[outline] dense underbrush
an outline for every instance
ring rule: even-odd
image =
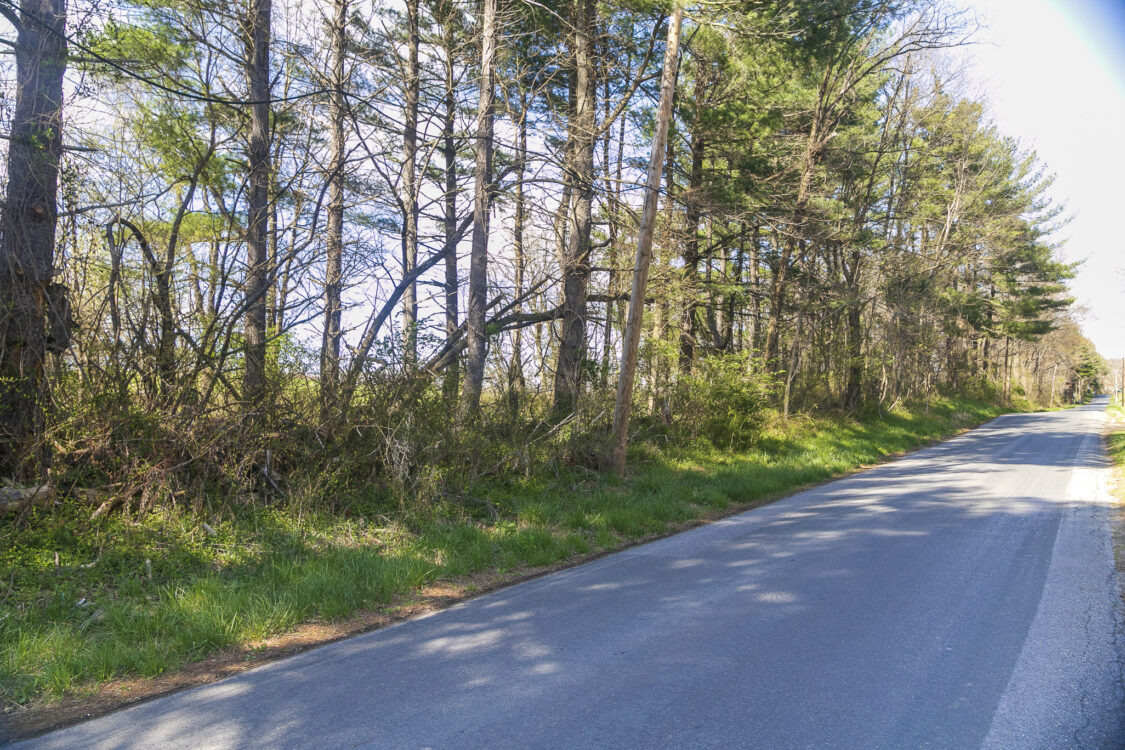
[[[0,695],[15,704],[48,701],[127,675],[154,676],[227,647],[241,648],[310,620],[334,620],[401,601],[426,584],[489,572],[529,571],[622,546],[689,522],[744,508],[978,423],[1002,411],[984,402],[950,398],[858,415],[804,414],[783,419],[767,405],[771,387],[766,377],[723,361],[701,371],[676,394],[678,419],[644,418],[637,420],[628,480],[616,480],[597,470],[609,418],[609,397],[590,397],[581,413],[554,415],[527,395],[517,411],[499,398],[474,425],[458,425],[440,391],[426,388],[360,399],[347,426],[318,425],[313,401],[294,397],[267,417],[241,419],[215,412],[180,421],[126,404],[89,403],[55,428],[54,501],[0,516]]]

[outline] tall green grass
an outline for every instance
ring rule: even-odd
[[[428,583],[480,573],[534,570],[673,530],[678,524],[750,506],[911,448],[995,416],[1001,410],[984,404],[950,399],[861,419],[807,416],[769,422],[749,449],[723,452],[707,442],[672,449],[640,444],[631,455],[632,475],[625,482],[579,469],[494,479],[470,489],[473,499],[388,508],[376,498],[350,503],[347,518],[295,503],[286,507],[230,506],[206,518],[181,506],[165,506],[139,517],[119,516],[90,521],[88,507],[69,504],[38,510],[18,525],[11,517],[0,521],[0,693],[15,704],[52,700],[126,675],[155,676],[228,647],[241,647],[311,620],[335,620],[401,600]]]
[[[1116,420],[1116,429],[1109,434],[1106,439],[1108,453],[1120,472],[1125,473],[1125,427],[1120,426],[1125,422],[1125,408],[1117,405],[1111,405],[1108,409],[1110,416]],[[1121,492],[1125,494],[1125,487],[1120,487]]]

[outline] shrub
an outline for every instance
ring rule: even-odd
[[[990,379],[987,375],[981,374],[964,378],[957,394],[972,400],[990,403],[997,403],[1000,399],[1001,389],[1000,384]]]
[[[690,373],[679,376],[675,389],[676,429],[687,439],[705,438],[718,448],[745,448],[754,442],[768,415],[767,409],[775,388],[775,380],[763,370],[759,361],[754,359],[747,353],[717,354],[701,358]]]

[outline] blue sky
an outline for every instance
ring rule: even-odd
[[[1035,151],[1057,177],[1052,193],[1075,216],[1062,232],[1067,260],[1084,260],[1071,289],[1088,311],[1082,321],[1084,331],[1105,357],[1125,357],[1125,0],[970,0],[986,25],[979,37],[981,43],[965,50],[978,91],[988,99],[991,115],[1003,132],[1017,137]]]

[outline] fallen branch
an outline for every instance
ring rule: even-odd
[[[18,511],[30,504],[37,502],[44,505],[49,503],[54,498],[54,488],[49,485],[43,485],[31,487],[20,487],[15,485],[0,488],[0,514]]]
[[[124,498],[120,496],[117,496],[101,503],[97,509],[91,514],[91,520],[94,520],[100,517],[108,514],[124,502]]]

